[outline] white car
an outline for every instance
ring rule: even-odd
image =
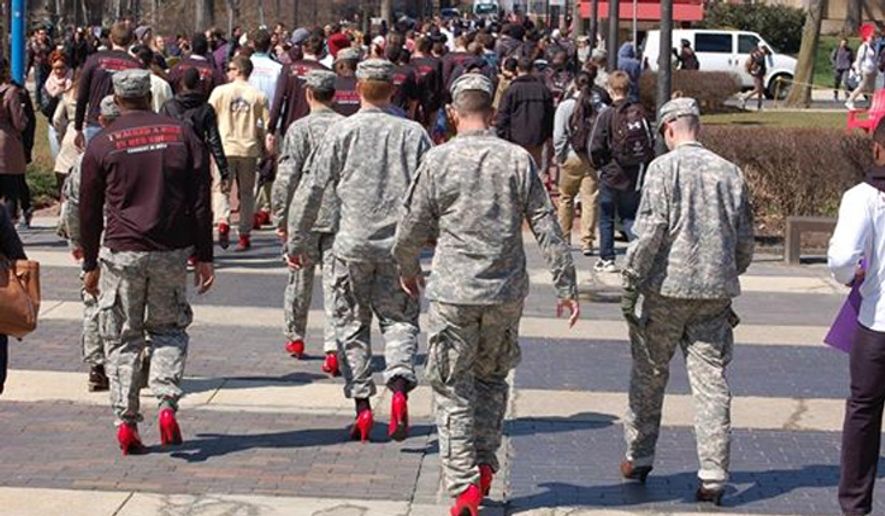
[[[746,71],[745,64],[751,52],[760,43],[767,46],[772,52],[768,59],[768,68],[764,83],[766,88],[766,95],[772,99],[776,93],[782,98],[786,97],[790,85],[784,82],[778,90],[777,85],[777,78],[793,79],[797,61],[792,57],[777,53],[776,49],[764,41],[757,33],[744,31],[691,29],[689,30],[673,30],[672,43],[674,48],[680,48],[682,39],[688,40],[697,55],[701,71],[732,72],[738,75],[744,88],[748,89],[753,88],[753,79]],[[660,31],[654,30],[648,32],[642,48],[644,66],[651,71],[657,71],[660,40]]]

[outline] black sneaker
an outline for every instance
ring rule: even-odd
[[[716,506],[720,506],[723,495],[723,490],[709,489],[699,486],[696,495],[696,501],[703,503],[711,503]]]
[[[109,388],[109,381],[106,375],[103,365],[91,366],[88,379],[88,392],[96,392],[107,391]]]

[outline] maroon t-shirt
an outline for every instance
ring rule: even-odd
[[[474,58],[474,54],[466,52],[452,52],[443,56],[442,60],[443,66],[443,85],[447,85],[450,83],[451,75],[457,67]]]
[[[304,91],[304,77],[313,69],[327,70],[329,69],[316,60],[300,59],[289,64],[281,74],[273,101],[268,125],[275,131],[279,128],[279,134],[284,134],[290,125],[295,121],[309,114],[310,108],[307,102]],[[278,127],[281,120],[283,127]]]
[[[182,89],[181,84],[184,74],[188,69],[196,68],[200,76],[201,86],[201,90],[207,98],[215,87],[226,83],[226,77],[207,59],[193,56],[189,56],[177,64],[169,73],[169,82],[175,94],[179,93]]]
[[[109,50],[97,52],[89,57],[83,67],[79,81],[75,119],[75,130],[81,131],[85,120],[88,124],[97,125],[101,101],[104,97],[113,93],[112,77],[115,72],[135,68],[141,68],[141,63],[129,54],[121,50]],[[87,104],[89,109],[87,114]]]
[[[419,100],[419,94],[415,69],[410,65],[400,65],[395,67],[393,78],[393,83],[396,89],[392,97],[392,103],[405,111],[409,115],[410,102]]]
[[[349,116],[357,112],[360,108],[360,98],[356,88],[357,81],[356,77],[352,76],[347,77],[339,75],[336,79],[335,87],[336,89],[332,105],[333,110],[344,116]]]
[[[211,262],[213,258],[210,180],[207,149],[188,125],[171,118],[148,111],[128,111],[90,140],[84,155],[81,168],[80,207],[81,233],[84,258],[83,271],[96,269],[102,233],[104,228],[104,246],[114,251],[167,251],[194,246],[198,261]]]

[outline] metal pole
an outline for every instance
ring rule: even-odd
[[[634,46],[634,50],[636,53],[638,59],[638,50],[637,33],[638,17],[637,13],[638,5],[638,0],[632,0],[632,42]]]
[[[671,60],[672,44],[673,14],[673,0],[661,0],[661,18],[658,66],[656,109],[657,115],[659,118],[661,107],[670,99],[672,88],[671,84],[672,74]],[[659,153],[667,152],[665,146],[662,140],[658,140]]]
[[[21,85],[25,84],[26,65],[25,56],[25,47],[26,35],[25,31],[26,9],[26,0],[12,0],[11,5],[11,18],[10,29],[11,37],[10,57],[11,69],[11,78],[17,83]]]
[[[598,33],[599,27],[598,28],[599,14],[599,0],[591,0],[590,27],[590,34],[589,34],[591,49],[596,48],[597,44]]]
[[[607,63],[607,71],[612,72],[617,70],[617,55],[619,43],[619,0],[608,0],[609,8],[608,16],[609,28],[607,47],[608,58]]]

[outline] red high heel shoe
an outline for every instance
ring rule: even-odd
[[[158,421],[161,439],[161,443],[164,445],[177,445],[183,442],[179,426],[176,420],[175,411],[169,408],[161,410],[158,417]]]
[[[475,485],[470,485],[462,494],[457,497],[455,504],[450,511],[450,516],[479,516],[479,506],[482,500],[482,494],[479,487]]]
[[[303,358],[305,349],[305,345],[302,339],[297,340],[293,340],[288,342],[285,347],[286,351],[293,357],[299,359]]]
[[[340,371],[337,353],[335,352],[326,353],[324,362],[322,366],[322,371],[328,374],[333,377],[340,376]]]
[[[365,444],[369,439],[369,435],[374,423],[372,411],[368,409],[360,412],[359,413],[350,431],[351,439],[356,440],[358,439]]]
[[[136,455],[145,453],[146,449],[141,441],[137,428],[137,425],[133,423],[124,423],[118,426],[117,435],[118,443],[124,456],[131,454]]]
[[[480,472],[480,488],[483,496],[489,496],[491,487],[493,480],[494,472],[491,466],[487,464],[482,464],[479,466]]]
[[[392,399],[391,406],[391,413],[388,431],[390,438],[396,441],[404,441],[408,436],[408,413],[407,396],[402,392],[395,392]]]

